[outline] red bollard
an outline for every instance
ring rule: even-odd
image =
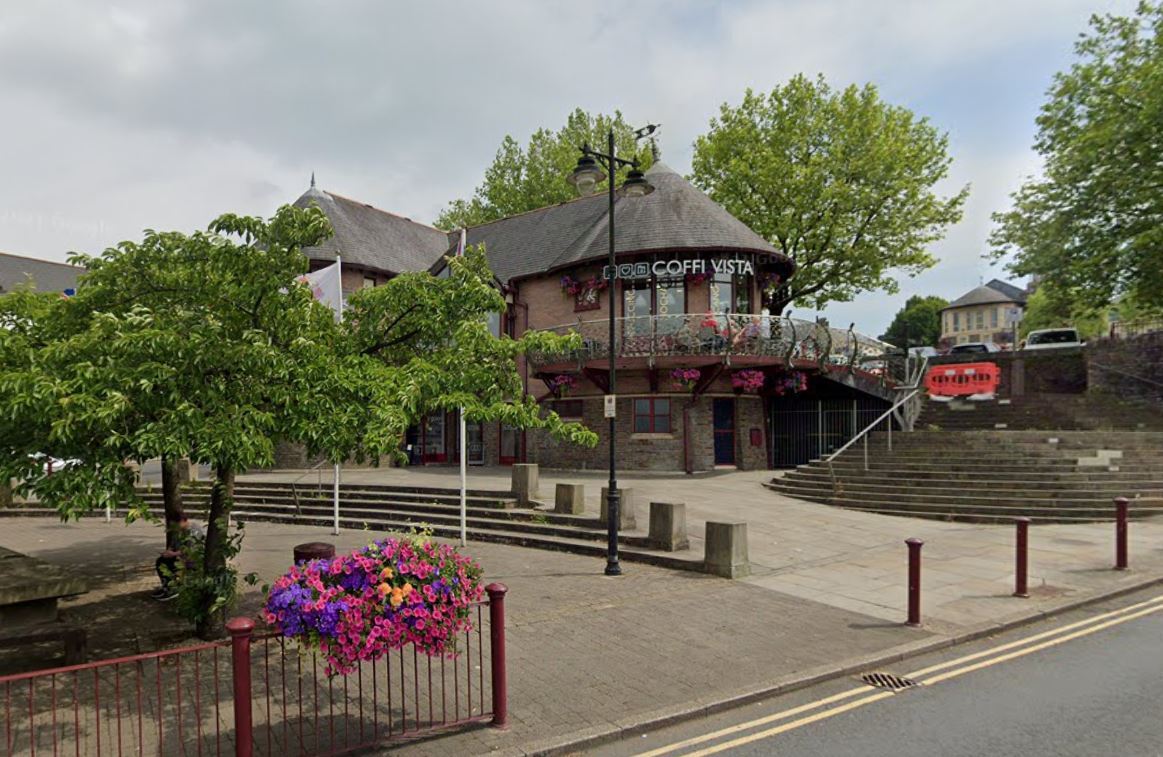
[[[253,746],[251,677],[250,651],[251,637],[254,630],[254,622],[247,618],[233,618],[226,623],[226,628],[231,636],[232,646],[233,692],[235,731],[235,757],[251,757]]]
[[[914,538],[906,539],[909,552],[908,579],[908,619],[906,625],[917,627],[921,626],[921,549],[924,541]]]
[[[1024,598],[1028,598],[1028,531],[1031,519],[1027,517],[1018,517],[1014,520],[1016,524],[1016,556],[1015,589],[1013,596]]]
[[[506,669],[504,600],[508,589],[504,584],[492,583],[485,588],[489,598],[490,621],[491,667],[493,711],[492,727],[503,730],[507,728],[507,676]]]
[[[1128,566],[1128,500],[1124,497],[1119,497],[1114,500],[1116,508],[1116,559],[1115,570],[1126,570]]]

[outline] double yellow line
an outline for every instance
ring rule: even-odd
[[[642,753],[637,757],[659,757],[713,742],[718,742],[694,751],[684,752],[684,757],[703,757],[778,735],[893,696],[893,691],[870,691],[866,685],[750,721],[677,742]],[[1163,595],[1154,598],[1014,641],[904,674],[922,685],[931,685],[1030,654],[1154,613],[1163,612]],[[730,738],[779,721],[787,721],[773,727]],[[805,713],[813,713],[793,720],[788,720]]]

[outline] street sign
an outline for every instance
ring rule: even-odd
[[[1021,320],[1021,309],[1016,307],[1006,308],[1005,315],[1006,320],[1005,322],[1007,326],[1011,326]]]
[[[604,396],[604,417],[608,419],[616,418],[616,395],[608,394]]]

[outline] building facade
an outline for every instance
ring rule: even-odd
[[[969,342],[989,342],[1004,346],[1012,345],[1015,324],[1021,320],[1027,298],[1025,290],[995,279],[970,291],[953,301],[941,311],[941,334],[938,345],[945,348]]]
[[[51,291],[66,293],[72,292],[76,287],[78,278],[86,269],[71,265],[0,252],[0,296],[21,286],[30,286],[42,292]]]
[[[614,208],[617,265],[612,278],[607,270],[609,209],[606,195],[586,197],[466,229],[468,245],[482,245],[508,307],[494,322],[495,334],[517,337],[531,329],[581,334],[581,347],[567,354],[523,356],[518,366],[528,394],[564,418],[584,423],[602,437],[598,448],[584,449],[559,443],[540,431],[525,432],[493,424],[469,424],[468,463],[489,465],[532,462],[555,468],[605,468],[608,461],[605,398],[610,393],[609,356],[613,348],[616,361],[616,418],[620,468],[695,472],[721,467],[750,469],[803,462],[838,447],[892,396],[883,343],[823,323],[773,316],[764,307],[768,294],[795,275],[793,262],[666,166],[657,162],[646,174],[655,191],[644,197],[619,197]],[[404,271],[426,270],[439,275],[459,237],[312,187],[296,205],[318,204],[331,219],[336,233],[324,246],[306,251],[317,269],[342,256],[345,291],[379,284]],[[413,464],[458,463],[458,423],[454,412],[426,419],[403,440]],[[611,287],[615,320],[615,341],[608,339]]]

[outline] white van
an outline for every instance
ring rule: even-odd
[[[1079,347],[1083,345],[1077,330],[1073,328],[1056,328],[1031,331],[1026,337],[1023,348],[1025,350],[1037,350]]]

